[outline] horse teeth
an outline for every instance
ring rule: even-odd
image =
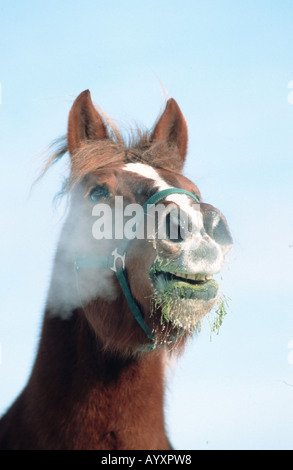
[[[174,272],[173,274],[178,277],[180,277],[184,279],[186,279],[198,281],[203,281],[212,279],[212,275],[198,274],[187,274],[179,272]]]
[[[178,277],[185,278],[186,280],[187,276],[185,273],[175,272],[173,274]]]

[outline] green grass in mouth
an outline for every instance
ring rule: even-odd
[[[218,291],[218,284],[213,280],[197,283],[191,283],[179,280],[178,279],[170,280],[161,279],[155,287],[154,306],[155,310],[161,308],[161,324],[163,325],[164,321],[174,323],[174,326],[178,326],[178,322],[174,321],[176,316],[182,320],[185,317],[189,324],[190,329],[194,330],[196,327],[198,322],[193,312],[196,312],[200,303],[201,307],[205,302],[209,302],[216,298]]]
[[[192,334],[197,328],[200,333],[202,321],[205,319],[196,320],[196,311],[199,305],[211,304],[211,309],[207,316],[211,334],[218,334],[229,308],[228,301],[229,299],[219,292],[219,288],[218,284],[214,279],[205,281],[192,281],[177,277],[168,277],[168,272],[161,270],[161,265],[157,265],[150,270],[150,276],[154,285],[153,311],[161,310],[161,317],[160,322],[163,328],[166,323],[173,324],[174,328],[181,325],[185,330]],[[167,275],[160,276],[162,273]]]
[[[172,280],[168,281],[168,290],[171,289],[173,293],[181,298],[194,299],[200,299],[204,300],[206,296],[207,298],[213,298],[217,295],[218,289],[218,283],[214,280],[204,281],[206,282],[191,283],[187,281],[182,280],[177,280]]]

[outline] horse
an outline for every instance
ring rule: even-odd
[[[111,120],[93,105],[89,90],[85,90],[76,98],[69,113],[67,134],[61,147],[51,157],[44,172],[65,154],[69,155],[69,175],[61,192],[67,196],[70,203],[55,254],[38,349],[28,382],[16,400],[0,420],[0,449],[29,450],[171,450],[172,446],[166,430],[164,411],[166,369],[171,357],[181,355],[188,340],[197,330],[200,321],[215,305],[219,289],[214,275],[222,269],[226,255],[233,243],[226,219],[218,209],[203,201],[198,187],[182,173],[188,147],[188,128],[184,117],[174,98],[167,99],[164,109],[151,130],[138,130],[124,138]]]

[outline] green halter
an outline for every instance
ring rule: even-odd
[[[124,238],[122,241],[110,255],[95,255],[75,256],[74,260],[76,283],[80,303],[84,311],[84,307],[81,298],[79,286],[79,270],[86,268],[108,268],[114,271],[126,299],[129,307],[133,315],[150,340],[154,343],[154,336],[146,323],[143,315],[132,295],[126,275],[125,259],[128,245],[130,240]],[[147,211],[149,205],[153,205],[172,194],[184,194],[192,198],[198,203],[200,202],[197,196],[181,188],[169,188],[160,191],[151,196],[142,207],[144,215]],[[140,346],[139,350],[148,350],[155,349],[156,345],[152,344],[146,349]],[[117,259],[119,263],[120,266],[117,266]]]

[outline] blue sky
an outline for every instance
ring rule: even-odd
[[[173,445],[179,449],[292,448],[293,394],[293,365],[290,360],[293,332],[292,268],[293,260],[293,195],[292,182],[293,160],[293,106],[290,102],[288,84],[293,78],[293,6],[291,1],[152,1],[144,2],[92,1],[10,2],[2,0],[0,4],[0,79],[2,90],[0,109],[1,267],[0,341],[2,353],[0,368],[0,413],[9,405],[25,384],[35,355],[54,253],[62,221],[62,206],[55,210],[52,201],[62,182],[65,163],[56,166],[30,194],[30,187],[45,157],[47,144],[65,133],[69,109],[75,97],[89,87],[94,102],[126,128],[136,122],[151,127],[164,103],[163,87],[179,103],[189,126],[189,151],[185,174],[197,183],[205,200],[220,208],[229,222],[235,243],[223,273],[222,290],[230,299],[230,310],[218,335],[211,339],[207,322],[199,337],[194,339],[170,375],[166,407],[167,424]]]

